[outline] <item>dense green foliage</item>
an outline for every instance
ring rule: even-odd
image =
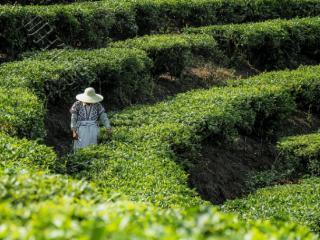
[[[271,219],[278,222],[283,221],[283,222],[294,221],[309,226],[314,232],[320,232],[320,227],[319,223],[320,219],[320,204],[319,200],[320,196],[320,178],[310,178],[312,179],[307,179],[298,184],[291,184],[266,188],[258,190],[256,193],[252,194],[245,198],[229,201],[223,205],[222,210],[229,212],[234,212],[239,213],[242,218],[247,219]]]
[[[202,141],[210,139],[216,145],[238,141],[239,134],[275,134],[283,122],[300,107],[314,110],[320,103],[320,66],[306,67],[293,71],[271,72],[242,81],[229,81],[227,86],[188,92],[154,105],[131,107],[110,116],[114,132],[112,139],[103,132],[99,145],[79,150],[76,154],[58,158],[52,149],[31,140],[16,137],[39,138],[44,137],[44,124],[45,106],[70,102],[74,95],[90,84],[105,96],[108,104],[122,106],[149,100],[153,95],[153,86],[159,75],[168,73],[177,77],[199,57],[222,63],[226,56],[234,63],[239,59],[261,69],[294,67],[299,63],[318,62],[319,18],[277,20],[239,25],[227,25],[188,29],[183,34],[136,36],[145,34],[175,32],[184,27],[226,23],[239,23],[276,18],[286,18],[320,15],[320,3],[316,0],[138,0],[103,1],[41,6],[0,5],[0,58],[7,60],[24,51],[59,47],[94,48],[104,45],[103,49],[85,51],[69,49],[25,53],[23,60],[3,64],[0,68],[0,238],[21,239],[266,239],[317,239],[309,230],[298,223],[306,225],[316,232],[320,231],[318,205],[320,180],[315,178],[303,181],[300,185],[282,186],[261,190],[245,199],[227,203],[222,210],[240,213],[242,219],[219,212],[203,199],[190,187],[187,173],[193,166],[195,159],[181,156],[181,151],[196,156],[201,148]],[[281,153],[279,160],[281,167],[275,168],[281,176],[309,174],[320,175],[318,155],[318,134],[282,139],[277,147]],[[32,0],[29,4],[67,3],[74,0]],[[30,22],[44,26],[48,32],[34,33]],[[72,175],[73,179],[56,173]],[[131,37],[137,38],[119,41]],[[266,221],[257,218],[272,219]],[[17,3],[26,4],[24,0]]]
[[[105,0],[96,2],[84,3],[74,3],[63,5],[39,6],[14,6],[6,5],[0,6],[0,40],[1,44],[0,53],[5,56],[4,59],[11,58],[22,52],[27,50],[57,47],[62,44],[74,47],[86,48],[101,47],[112,39],[123,39],[144,34],[173,31],[183,27],[225,23],[238,23],[276,18],[285,18],[315,16],[319,14],[320,4],[318,0],[252,0],[248,1],[238,0],[166,0],[141,0],[137,1],[131,0],[125,0],[117,1]],[[41,24],[37,26],[46,26],[38,32],[27,24],[33,21]]]
[[[1,111],[0,118],[0,132],[6,133],[10,135],[16,135],[23,136],[31,138],[38,138],[44,136],[44,123],[43,123],[45,111],[41,102],[31,93],[26,89],[20,88],[8,89],[4,88],[0,88],[0,107]]]
[[[160,31],[161,32],[175,30],[187,26],[201,26],[213,24],[234,23],[238,23],[258,21],[277,18],[288,18],[319,15],[319,9],[320,3],[316,0],[284,0],[280,1],[274,0],[250,0],[246,1],[240,0],[140,0],[135,2],[135,8],[137,12],[136,20],[140,34],[147,34]]]
[[[92,85],[100,91],[106,89],[106,92],[102,91],[106,96],[106,100],[111,103],[124,104],[129,104],[148,97],[152,90],[153,82],[149,75],[151,70],[152,62],[143,51],[135,49],[117,49],[106,48],[91,51],[77,50],[59,51],[61,50],[42,52],[37,55],[23,61],[19,61],[3,64],[0,68],[0,86],[5,87],[26,87],[35,91],[37,95],[52,102],[58,99],[61,100],[70,101],[78,91],[83,91],[86,86]]]
[[[0,214],[2,221],[2,227],[0,231],[0,237],[10,237],[10,239],[28,239],[32,238],[41,239],[93,239],[97,240],[104,239],[195,239],[203,240],[206,239],[220,239],[224,240],[249,238],[253,240],[284,239],[304,239],[309,240],[317,239],[306,228],[290,223],[275,226],[268,222],[259,221],[248,223],[241,222],[233,216],[222,214],[211,208],[201,208],[185,211],[171,210],[162,210],[153,206],[125,201],[118,201],[114,203],[93,204],[83,201],[75,204],[72,198],[61,198],[55,201],[51,200],[45,201],[35,204],[30,204],[27,208],[20,206],[12,206],[7,202],[0,203]]]
[[[273,69],[289,67],[295,67],[300,63],[308,63],[307,60],[314,60],[318,62],[320,58],[318,51],[320,39],[320,18],[314,18],[295,19],[285,20],[272,20],[259,23],[236,24],[211,26],[196,28],[187,28],[184,32],[191,33],[202,33],[212,35],[216,40],[220,48],[230,59],[233,64],[238,64],[247,63],[256,68],[263,69]]]
[[[290,166],[293,175],[301,174],[305,174],[307,173],[319,176],[320,174],[320,134],[316,133],[314,134],[304,135],[286,138],[281,140],[278,145],[278,149],[281,153],[281,158],[283,166],[284,165]]]
[[[43,201],[63,198],[67,198],[71,199],[75,202],[81,201],[96,202],[102,202],[103,197],[92,184],[84,181],[77,181],[65,176],[59,175],[49,174],[46,172],[37,171],[25,168],[26,164],[19,166],[18,165],[12,166],[7,164],[0,168],[0,186],[1,190],[0,199],[0,203],[8,202],[13,206],[19,206],[26,207],[31,204]],[[29,166],[36,166],[32,162]]]
[[[217,43],[211,36],[202,34],[182,34],[178,35],[172,34],[165,34],[163,35],[153,35],[141,37],[124,41],[119,41],[111,44],[111,47],[130,48],[137,48],[146,51],[148,55],[154,62],[153,66],[154,66],[153,74],[157,75],[169,72],[172,76],[180,76],[181,72],[189,65],[192,63],[193,58],[197,55],[205,57],[217,62],[222,59],[222,55],[218,49]]]
[[[0,160],[0,164],[1,168],[15,168],[21,167],[33,169],[37,169],[46,170],[53,169],[58,167],[57,158],[53,150],[45,146],[37,144],[36,142],[24,139],[20,140],[6,135],[0,132],[0,153],[1,151]]]

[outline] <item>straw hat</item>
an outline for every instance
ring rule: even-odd
[[[101,102],[103,100],[103,96],[99,94],[96,94],[94,88],[90,87],[85,89],[84,93],[76,95],[76,99],[82,102],[89,103],[94,103]]]

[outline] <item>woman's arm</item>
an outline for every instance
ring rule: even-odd
[[[76,113],[72,113],[71,116],[71,122],[70,126],[72,131],[76,131],[77,118],[77,114]]]
[[[77,130],[77,126],[78,110],[78,104],[79,106],[78,102],[75,102],[72,106],[70,110],[71,116],[70,128],[71,128],[73,139],[78,139],[78,135],[76,131]]]
[[[104,112],[100,114],[100,118],[99,119],[102,124],[108,129],[111,129],[112,128],[108,117],[106,112]]]

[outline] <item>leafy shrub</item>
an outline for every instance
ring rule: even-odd
[[[1,111],[0,118],[0,131],[13,136],[16,135],[23,136],[31,138],[40,138],[44,136],[44,117],[45,111],[43,108],[42,104],[37,97],[32,94],[29,90],[21,88],[12,88],[14,89],[6,88],[0,88],[0,107]]]
[[[319,2],[315,0],[285,0],[281,1],[273,0],[251,0],[247,1],[237,0],[164,0],[140,0],[135,2],[135,8],[137,12],[137,20],[140,34],[147,34],[160,31],[163,32],[173,30],[187,26],[200,26],[214,24],[251,22],[277,18],[289,18],[307,16],[317,16],[319,9]]]
[[[69,46],[84,48],[100,47],[113,39],[125,39],[133,36],[158,32],[175,31],[183,27],[227,23],[238,23],[275,18],[285,18],[314,16],[319,15],[320,3],[316,0],[285,0],[281,1],[273,0],[252,0],[248,1],[236,0],[163,0],[142,0],[136,1],[128,0],[115,1],[105,0],[96,2],[73,3],[65,5],[37,6],[14,6],[6,5],[0,6],[0,38],[1,46],[0,51],[3,55],[7,55],[6,59],[15,57],[23,51],[56,47],[62,44]],[[41,19],[42,25],[48,23],[47,29],[44,33],[44,40],[29,31],[27,27],[23,27],[35,18]],[[58,38],[58,44],[51,44]]]
[[[285,222],[292,221],[309,226],[314,231],[318,233],[320,232],[320,227],[319,223],[320,217],[319,207],[320,187],[320,178],[310,178],[312,179],[307,179],[298,184],[291,184],[266,188],[257,190],[257,192],[243,199],[239,199],[226,202],[222,207],[222,211],[238,213],[243,219],[271,219],[278,222]]]
[[[310,59],[319,60],[319,54],[314,50],[319,48],[320,18],[310,18],[286,20],[274,20],[258,23],[236,24],[212,26],[186,29],[185,33],[204,33],[213,36],[217,41],[219,46],[230,59],[232,63],[236,64],[245,63],[249,64],[256,68],[263,69],[276,69],[288,67],[296,67],[299,63],[307,61],[304,58],[308,57]]]
[[[59,51],[60,50],[43,52],[37,55],[23,61],[19,61],[5,64],[0,67],[0,75],[1,79],[0,86],[9,87],[23,86],[34,90],[39,96],[52,102],[56,100],[61,100],[70,101],[78,91],[83,91],[86,86],[93,85],[105,95],[109,103],[128,104],[133,103],[141,99],[148,98],[153,87],[153,82],[149,75],[152,63],[143,51],[135,49],[116,49],[106,48],[92,51],[77,50]]]
[[[18,205],[28,207],[28,205],[52,199],[66,198],[73,199],[74,202],[83,201],[102,202],[103,197],[93,185],[83,181],[76,181],[62,175],[55,175],[28,169],[27,171],[23,166],[6,167],[5,170],[0,170],[0,187],[1,191],[0,198],[0,202],[9,202],[13,207]]]
[[[304,135],[285,138],[280,140],[277,146],[278,149],[281,154],[280,158],[282,163],[278,163],[291,170],[293,175],[295,176],[298,174],[311,174],[319,176],[320,174],[320,162],[319,158],[320,154],[320,134],[316,133],[314,134]]]
[[[0,160],[0,164],[1,168],[17,168],[21,166],[25,168],[46,170],[51,169],[58,168],[57,157],[53,150],[43,145],[38,144],[37,142],[24,139],[17,139],[6,135],[0,132],[0,153],[1,151]]]
[[[292,71],[285,70],[281,71],[274,71],[262,74],[248,79],[243,81],[234,80],[230,80],[229,83],[230,86],[251,86],[270,85],[278,86],[291,92],[291,93],[299,107],[303,109],[308,109],[318,111],[318,107],[320,103],[319,81],[320,67],[318,66],[304,66]]]
[[[200,55],[214,59],[217,61],[222,58],[221,54],[218,49],[216,42],[212,37],[202,34],[182,34],[178,35],[172,34],[170,35],[165,34],[161,35],[152,35],[116,42],[111,44],[112,47],[129,48],[137,48],[146,51],[148,55],[154,62],[154,67],[153,74],[158,75],[169,72],[174,76],[180,76],[181,72],[192,62],[193,55]]]
[[[301,239],[312,240],[317,238],[307,228],[298,226],[297,224],[287,223],[280,225],[273,225],[265,220],[265,222],[259,221],[247,223],[240,221],[235,216],[218,213],[214,208],[208,208],[200,207],[186,211],[182,211],[171,209],[165,211],[149,205],[127,201],[118,201],[114,203],[93,204],[84,200],[74,205],[73,201],[67,198],[62,198],[54,201],[46,201],[35,204],[30,204],[27,208],[19,206],[12,207],[7,202],[0,203],[0,216],[2,220],[2,227],[0,231],[0,237],[5,237],[21,239],[46,239],[50,238],[63,239],[168,239],[197,239],[202,240],[210,238],[215,239],[242,239],[248,237],[253,240],[282,239]]]

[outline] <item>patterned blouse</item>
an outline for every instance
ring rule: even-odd
[[[86,105],[88,104],[84,104],[80,101],[76,101],[72,106],[70,110],[71,116],[71,129],[75,129],[78,121],[101,121],[107,128],[111,128],[110,123],[104,108],[101,104],[102,103],[97,103]]]

